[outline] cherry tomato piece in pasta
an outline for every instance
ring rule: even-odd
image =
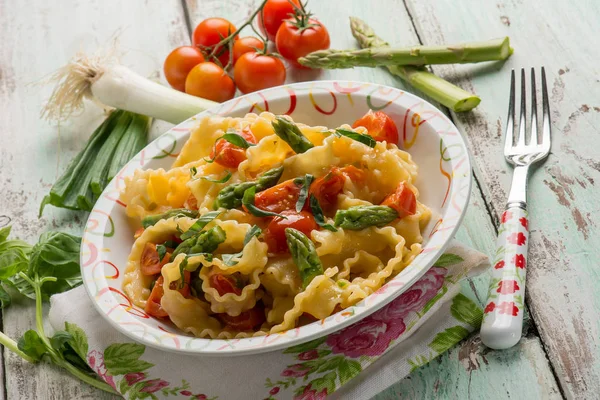
[[[380,111],[374,112],[370,109],[369,112],[359,119],[355,121],[352,127],[355,128],[361,126],[366,128],[369,135],[373,137],[377,141],[384,141],[390,144],[398,144],[398,130],[392,119],[386,114]]]
[[[218,274],[214,274],[209,277],[209,283],[212,288],[216,289],[219,295],[222,296],[228,293],[233,293],[237,295],[241,295],[243,286],[240,281],[236,280],[234,276],[230,275]]]
[[[299,214],[294,211],[283,211],[282,213],[286,218],[274,217],[267,227],[264,234],[264,240],[267,244],[271,253],[284,253],[289,251],[285,234],[285,228],[293,228],[298,230],[310,237],[311,231],[319,228],[312,214],[307,211],[301,211]]]
[[[224,328],[237,331],[249,331],[261,326],[265,319],[264,307],[258,305],[253,308],[244,312],[237,316],[231,316],[225,313],[222,314],[218,314],[218,318],[226,325]]]
[[[381,205],[388,206],[395,209],[398,213],[398,217],[402,218],[409,215],[414,215],[416,212],[416,198],[414,192],[411,190],[402,182],[396,189],[393,193],[389,195],[382,201]]]
[[[281,213],[287,210],[294,210],[301,190],[301,185],[296,184],[293,179],[291,179],[256,194],[255,199],[255,206],[260,209],[277,213]]]
[[[170,259],[171,254],[168,250],[161,261],[155,244],[151,243],[146,243],[142,252],[140,263],[140,267],[142,274],[149,276],[154,275],[160,273],[163,266],[168,263]]]
[[[209,157],[219,164],[227,168],[237,168],[242,161],[246,160],[246,150],[231,143],[223,139],[219,139],[216,144]],[[248,127],[246,128],[240,132],[236,132],[246,140],[247,142],[255,144],[257,140]]]

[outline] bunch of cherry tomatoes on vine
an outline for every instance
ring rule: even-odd
[[[298,58],[317,50],[328,49],[330,45],[329,33],[323,24],[312,17],[300,0],[264,0],[248,19],[238,29],[226,19],[215,17],[203,20],[193,31],[192,46],[182,46],[175,49],[167,56],[164,65],[164,73],[167,80],[172,87],[188,94],[219,102],[233,98],[237,87],[243,94],[283,84],[286,78],[286,67],[281,58],[285,58],[291,66],[302,68],[297,62]],[[252,28],[256,36],[239,37],[239,31],[248,26]],[[269,42],[275,42],[276,52],[269,51]]]

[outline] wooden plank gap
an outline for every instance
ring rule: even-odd
[[[190,14],[188,6],[186,0],[181,0],[182,9],[186,27],[190,38],[190,43],[192,42],[192,38],[193,30],[192,28]]]

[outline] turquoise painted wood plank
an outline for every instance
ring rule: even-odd
[[[434,68],[435,72],[479,93],[483,102],[475,113],[454,116],[458,125],[469,138],[479,179],[484,188],[485,197],[496,214],[501,212],[509,187],[511,174],[500,153],[507,102],[510,69],[544,65],[548,76],[554,137],[552,151],[545,164],[535,170],[530,181],[530,211],[531,215],[530,258],[527,287],[528,303],[551,362],[567,397],[572,398],[597,397],[600,383],[600,350],[598,316],[600,312],[600,274],[597,261],[600,256],[600,231],[597,221],[600,169],[600,152],[595,144],[600,130],[600,114],[598,49],[594,39],[599,34],[600,5],[597,1],[553,2],[532,1],[464,2],[441,0],[426,2],[411,0],[407,3],[423,42],[431,44],[475,40],[509,35],[516,52],[506,64],[494,63],[484,65],[442,66]]]
[[[20,2],[0,1],[0,37],[11,39],[0,47],[0,173],[0,214],[12,218],[15,235],[34,244],[41,232],[52,228],[81,233],[86,217],[86,213],[76,213],[47,208],[42,219],[37,218],[39,204],[51,185],[102,119],[101,110],[90,104],[82,115],[62,125],[59,129],[40,120],[39,113],[51,87],[29,85],[65,64],[78,50],[93,51],[100,45],[107,44],[112,35],[121,30],[119,47],[123,52],[121,61],[143,75],[149,75],[160,69],[165,55],[172,48],[186,42],[188,36],[180,0],[153,2],[108,0],[85,2],[67,0],[59,3],[40,0],[31,0],[25,8]],[[105,399],[114,398],[84,384],[61,370],[45,364],[30,365],[6,350],[5,354],[5,387],[0,392],[10,399]],[[13,305],[3,312],[3,331],[13,338],[18,338],[27,330],[35,326],[33,302],[22,297],[15,297]]]

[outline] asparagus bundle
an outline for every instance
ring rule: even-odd
[[[441,104],[456,112],[464,112],[469,111],[476,107],[481,101],[479,97],[464,90],[441,78],[431,73],[424,67],[393,65],[395,66],[386,66],[391,73],[399,77],[412,86]],[[374,48],[387,47],[390,45],[375,34],[371,27],[357,17],[350,17],[350,22],[352,34],[359,43],[362,48]]]
[[[379,46],[357,50],[339,50],[331,49],[315,51],[298,60],[300,64],[314,68],[326,68],[330,69],[349,68],[360,66],[366,66],[373,67],[378,66],[442,64],[461,63],[473,63],[485,61],[504,60],[509,57],[512,53],[508,37],[480,42],[473,42],[447,46],[417,46],[402,48],[394,48]]]

